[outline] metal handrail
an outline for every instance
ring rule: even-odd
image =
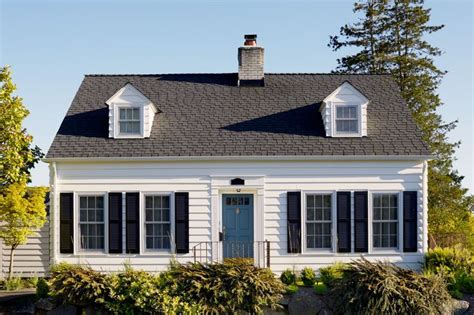
[[[220,262],[227,258],[246,258],[253,259],[255,263],[258,267],[270,267],[270,242],[267,240],[263,241],[210,241],[200,242],[192,247],[194,262],[209,263]],[[230,257],[223,257],[229,254],[229,249],[231,254]]]

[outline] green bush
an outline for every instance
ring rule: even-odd
[[[4,286],[7,291],[14,291],[22,289],[25,287],[22,278],[13,276],[9,279],[5,280]]]
[[[444,306],[451,300],[444,279],[439,275],[421,275],[411,270],[401,268],[389,263],[378,262],[372,263],[363,258],[349,264],[343,278],[335,282],[329,293],[331,300],[338,301],[333,305],[335,313],[345,314],[347,313],[366,314],[441,314]]]
[[[455,298],[462,298],[462,293],[470,294],[474,293],[474,262],[473,258],[468,250],[457,247],[451,248],[436,248],[428,252],[425,257],[424,272],[429,275],[434,274],[442,276],[446,280],[450,294]]]
[[[199,312],[199,306],[192,304],[183,302],[178,296],[172,297],[169,295],[167,290],[162,284],[160,277],[151,274],[143,271],[134,270],[130,267],[126,267],[124,272],[112,275],[108,277],[110,288],[109,295],[105,300],[104,304],[106,309],[116,314],[145,314],[149,313],[172,314],[194,314]]]
[[[294,284],[296,280],[296,274],[290,269],[286,269],[285,272],[284,270],[280,276],[280,279],[284,284],[289,285]]]
[[[319,280],[328,286],[332,286],[334,282],[343,278],[344,274],[344,271],[348,268],[347,264],[341,263],[340,264],[339,262],[334,264],[327,267],[321,268],[319,270],[320,275],[319,276]]]
[[[107,276],[93,270],[89,267],[86,267],[64,263],[57,264],[51,267],[51,278],[49,283],[51,296],[55,297],[71,305],[81,306],[103,304],[107,296],[109,296],[110,284],[108,281]]]
[[[44,298],[48,297],[49,293],[49,286],[47,281],[43,278],[39,278],[36,285],[36,296],[39,298]]]
[[[167,273],[163,275],[172,294],[180,295],[184,301],[198,303],[203,309],[203,313],[234,313],[238,311],[246,311],[252,313],[261,313],[264,306],[274,309],[279,308],[279,301],[285,291],[285,287],[280,280],[276,278],[269,269],[258,268],[246,261],[238,261],[234,262],[226,262],[222,264],[210,264],[192,263],[184,265],[178,264],[172,265]]]
[[[429,251],[425,256],[425,260],[424,269],[431,272],[438,273],[461,273],[472,274],[474,271],[474,261],[469,250],[458,247],[451,248],[436,248]]]
[[[324,295],[328,292],[328,288],[326,284],[322,282],[318,282],[314,284],[313,289],[316,294],[320,295]]]
[[[291,284],[286,287],[286,293],[289,294],[294,294],[298,292],[299,288],[296,284]]]
[[[303,269],[300,276],[302,281],[305,286],[311,286],[315,283],[316,277],[315,273],[313,269],[309,267],[307,267]]]

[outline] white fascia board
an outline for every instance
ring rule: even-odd
[[[335,155],[331,156],[175,156],[153,157],[88,157],[66,158],[45,158],[41,160],[46,163],[57,162],[143,162],[164,161],[169,162],[192,161],[425,161],[432,160],[434,156],[428,155],[388,155],[384,156],[380,155]]]

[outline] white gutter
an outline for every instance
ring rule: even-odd
[[[351,161],[355,160],[370,161],[409,161],[432,160],[434,156],[428,155],[350,155],[340,155],[310,156],[298,156],[293,156],[173,156],[151,157],[78,157],[56,158],[45,158],[41,160],[46,163],[57,162],[138,162],[148,162],[161,161],[165,162],[188,161]]]

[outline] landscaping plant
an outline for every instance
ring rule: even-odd
[[[313,269],[309,267],[307,267],[302,270],[300,278],[305,286],[311,286],[315,283],[316,277],[315,273]]]
[[[319,280],[325,284],[327,286],[332,286],[335,281],[342,279],[344,275],[344,271],[347,269],[348,265],[343,263],[338,262],[336,263],[331,265],[327,267],[321,268],[319,270]]]
[[[200,307],[194,303],[183,302],[179,296],[170,296],[168,290],[159,276],[155,276],[147,272],[135,270],[126,265],[124,272],[114,274],[108,277],[110,287],[109,294],[104,303],[106,309],[116,314],[200,314]]]
[[[168,272],[164,275],[171,290],[182,297],[185,301],[198,303],[203,309],[203,313],[211,313],[215,314],[226,313],[235,313],[239,311],[244,311],[252,313],[261,313],[264,306],[276,309],[280,307],[279,302],[285,290],[283,283],[272,274],[271,270],[257,267],[245,260],[233,260],[218,264],[212,264],[190,263],[185,265],[173,264]]]
[[[51,278],[49,282],[51,295],[61,300],[65,303],[81,307],[88,305],[99,305],[104,303],[106,298],[110,295],[110,283],[105,275],[91,269],[90,267],[84,266],[73,265],[65,263],[61,263],[51,267]]]
[[[462,298],[463,293],[472,294],[474,293],[474,260],[469,250],[458,247],[452,248],[436,248],[429,251],[425,256],[424,273],[427,274],[435,274],[444,277],[448,284],[448,289],[451,295],[456,298]]]
[[[328,288],[326,284],[322,282],[318,282],[313,285],[313,290],[316,294],[321,295],[323,295],[327,293],[328,292]]]
[[[286,269],[285,272],[284,270],[280,276],[280,279],[284,284],[289,285],[294,284],[296,281],[296,275],[294,271],[290,269]]]
[[[389,263],[379,262],[372,263],[363,258],[349,264],[343,278],[334,282],[329,294],[334,303],[334,312],[340,314],[441,314],[444,308],[451,299],[444,280],[440,275],[423,275],[411,270],[402,268]]]
[[[37,283],[36,286],[36,296],[39,298],[47,298],[49,295],[49,285],[45,278],[39,278]]]

